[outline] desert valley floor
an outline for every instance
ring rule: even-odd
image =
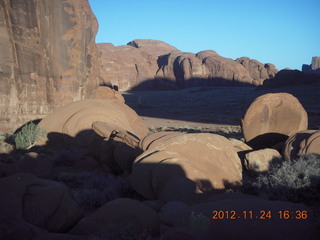
[[[251,87],[219,87],[197,88],[191,88],[173,91],[129,92],[123,93],[126,103],[138,113],[143,119],[151,130],[156,129],[160,131],[167,130],[197,131],[222,132],[222,133],[229,132],[238,133],[240,137],[240,120],[250,103],[259,96],[267,93],[284,92],[290,93],[298,99],[307,111],[309,120],[309,129],[320,129],[320,84],[313,84],[311,85],[288,86],[277,88],[272,88],[266,89]]]

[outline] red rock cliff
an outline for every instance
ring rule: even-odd
[[[95,37],[98,28],[98,24],[87,0],[0,0],[0,119],[0,130],[6,130],[18,127],[28,121],[42,117],[60,106],[73,101],[91,97],[99,81],[99,70],[97,66],[98,53],[95,43]]]

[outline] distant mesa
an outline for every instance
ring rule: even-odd
[[[316,57],[312,57],[312,61],[311,65],[307,65],[307,64],[302,65],[302,72],[318,74],[320,74],[320,57],[318,57],[314,56]]]
[[[242,57],[235,60],[223,57],[214,51],[210,50],[206,51],[202,51],[196,54],[192,53],[184,52],[162,41],[146,39],[138,39],[130,42],[126,45],[116,47],[109,43],[101,43],[97,44],[100,54],[100,72],[103,82],[119,86],[119,91],[136,90],[163,90],[174,89],[184,87],[207,86],[254,86],[261,85],[265,79],[274,77],[278,71],[272,63],[264,64],[256,60],[246,57]]]

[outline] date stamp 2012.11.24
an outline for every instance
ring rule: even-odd
[[[212,211],[212,219],[215,220],[251,220],[255,219],[260,220],[280,219],[287,220],[291,219],[296,220],[304,220],[308,219],[309,214],[307,210],[298,210],[294,211],[284,210],[275,211],[267,210],[254,211],[250,210],[239,211],[233,210],[216,210]]]

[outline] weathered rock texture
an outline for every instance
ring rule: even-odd
[[[135,136],[141,138],[148,134],[148,130],[143,121],[133,110],[123,103],[117,100],[97,99],[88,99],[71,103],[57,110],[43,119],[39,122],[39,126],[48,132],[48,139],[55,145],[65,144],[70,141],[72,142],[76,141],[79,145],[86,145],[92,140],[90,137],[94,131],[92,128],[94,122],[104,122],[109,128],[103,132],[95,129],[98,135],[105,138],[114,130],[124,130],[129,132]]]
[[[308,117],[305,110],[297,98],[290,94],[286,93],[269,93],[261,96],[254,100],[248,108],[241,121],[241,125],[245,140],[246,140],[247,144],[255,149],[269,148],[274,146],[275,144],[286,141],[288,137],[297,132],[307,129],[308,123]]]
[[[181,51],[163,42],[155,40],[134,40],[127,45],[116,47],[109,43],[97,44],[101,54],[101,63],[100,68],[105,84],[117,85],[121,91],[128,90],[173,89],[177,87],[185,87],[218,85],[225,86],[261,85],[264,80],[274,76],[277,70],[273,64],[263,64],[255,60],[243,57],[235,61],[231,59],[223,57],[212,51],[203,51],[196,54]]]
[[[297,157],[299,155],[312,154],[316,154],[320,155],[320,131],[318,130],[307,130],[305,131],[301,131],[289,137],[285,144],[283,151],[283,157],[287,159],[293,159]]]
[[[198,133],[200,134],[183,134],[168,138],[162,141],[160,140],[158,144],[150,148],[135,159],[131,176],[131,185],[140,194],[149,199],[158,199],[166,202],[179,200],[185,202],[190,203],[197,201],[198,197],[201,197],[201,193],[207,193],[216,190],[221,190],[238,185],[242,178],[242,169],[240,160],[237,155],[236,151],[229,140],[222,136],[214,134]]]
[[[247,171],[253,174],[263,172],[269,171],[271,165],[282,161],[282,158],[280,154],[277,150],[265,148],[260,150],[254,151],[248,152],[250,153],[245,154],[244,165]]]
[[[157,77],[160,78],[172,79],[176,81],[178,85],[183,87],[188,86],[211,85],[230,85],[253,84],[253,80],[247,70],[240,64],[231,59],[222,57],[213,51],[203,51],[196,54],[190,53],[183,53],[175,52],[163,57],[161,60],[164,64],[162,65],[157,73]]]
[[[157,60],[159,56],[166,54],[172,51],[180,51],[172,46],[161,41],[153,40],[134,40],[125,45],[116,47],[109,43],[101,43],[97,44],[100,54],[100,64],[101,78],[106,85],[110,84],[118,86],[120,91],[127,90],[147,80],[154,79],[158,66]]]
[[[98,53],[95,43],[95,37],[98,26],[95,16],[92,12],[87,0],[52,0],[34,1],[0,0],[0,56],[0,122],[1,130],[18,127],[26,122],[46,115],[62,105],[73,101],[91,97],[94,93],[95,88],[99,83]]]
[[[274,65],[270,63],[264,64],[263,64],[256,60],[248,58],[249,57],[242,57],[235,60],[235,61],[243,65],[248,71],[250,75],[256,83],[256,85],[261,85],[265,79],[273,78],[278,71]]]

